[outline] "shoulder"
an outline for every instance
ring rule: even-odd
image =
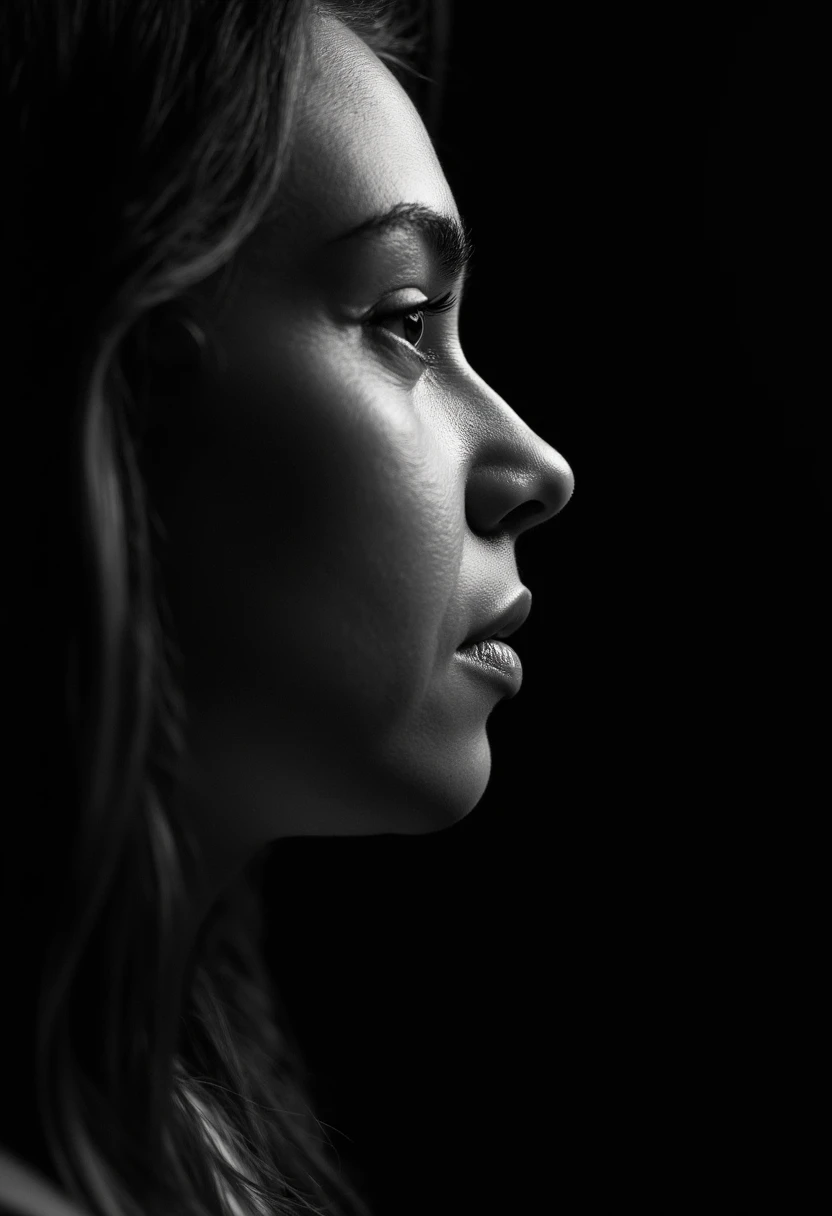
[[[32,1167],[28,1165],[0,1145],[0,1216],[89,1216],[89,1210],[82,1207],[59,1191],[52,1182]]]

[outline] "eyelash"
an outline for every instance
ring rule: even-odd
[[[429,316],[436,315],[446,312],[453,308],[457,301],[457,297],[451,290],[443,295],[427,301],[415,307],[409,306],[396,311],[383,314],[375,314],[367,320],[366,324],[375,326],[380,322],[402,319],[418,313]],[[424,363],[428,365],[432,364],[436,361],[436,357],[431,351],[423,351],[419,348],[409,343],[405,342],[409,349]]]

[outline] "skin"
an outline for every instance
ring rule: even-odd
[[[312,30],[314,68],[300,106],[281,213],[256,232],[239,254],[237,286],[216,318],[226,364],[192,411],[182,407],[181,444],[171,443],[171,464],[158,500],[169,538],[167,591],[184,660],[189,725],[179,809],[195,823],[217,883],[267,842],[293,835],[425,834],[449,827],[476,807],[490,781],[491,755],[485,724],[506,690],[473,674],[453,654],[475,624],[508,605],[522,589],[514,554],[517,536],[560,512],[574,489],[571,468],[469,365],[458,342],[458,308],[427,319],[420,348],[434,351],[436,364],[425,369],[408,348],[409,332],[399,319],[368,327],[359,320],[376,307],[421,301],[453,288],[421,240],[401,234],[325,245],[335,236],[397,203],[421,203],[454,217],[458,211],[425,128],[403,88],[360,39],[333,18],[317,17]]]

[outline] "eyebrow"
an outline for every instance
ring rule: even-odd
[[[415,233],[424,240],[433,256],[446,274],[452,277],[464,277],[470,269],[474,248],[470,231],[465,222],[443,214],[425,205],[401,203],[384,212],[373,216],[326,243],[333,244],[365,235],[382,235],[397,231],[407,231]]]

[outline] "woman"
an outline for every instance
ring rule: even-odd
[[[530,608],[513,556],[519,533],[556,515],[573,492],[572,470],[465,362],[457,325],[470,242],[424,126],[403,85],[404,28],[384,8],[286,0],[6,1],[1,29],[8,295],[15,307],[6,329],[10,451],[33,458],[26,511],[16,513],[11,635],[27,662],[16,686],[18,761],[28,774],[25,799],[8,818],[6,912],[14,1058],[3,1100],[4,1196],[8,1211],[170,1216],[272,1212],[368,1213],[309,1108],[302,1063],[260,954],[258,874],[272,842],[294,835],[424,834],[452,825],[478,804],[489,779],[488,712],[517,688],[517,673],[494,668],[499,647],[462,655],[462,643],[516,629]]]

